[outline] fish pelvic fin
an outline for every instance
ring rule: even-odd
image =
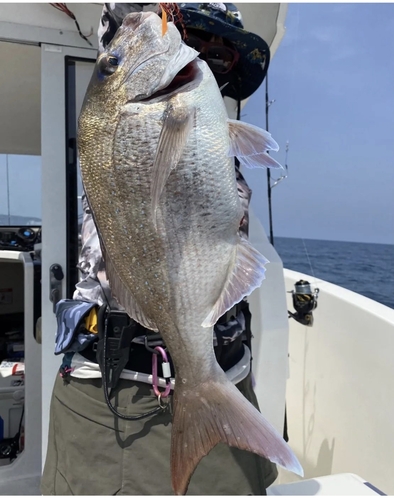
[[[152,215],[155,228],[157,224],[156,217],[156,211],[159,204],[161,195],[171,171],[177,166],[183,153],[186,143],[194,124],[195,108],[178,107],[174,106],[170,103],[167,107],[165,114],[163,126],[161,131],[152,169],[151,199],[152,205]]]
[[[282,168],[282,166],[268,154],[268,151],[279,151],[279,146],[272,137],[270,133],[256,126],[239,121],[228,119],[230,142],[230,146],[228,156],[236,156],[242,165],[249,168]]]
[[[270,262],[254,248],[246,239],[239,237],[239,242],[236,247],[235,254],[235,262],[230,268],[229,273],[223,291],[210,312],[203,322],[201,326],[206,327],[214,326],[219,318],[246,296],[250,295],[254,290],[260,286],[265,277],[265,264]]]
[[[188,390],[183,387],[176,387],[174,395],[174,407],[171,450],[171,466],[172,486],[175,494],[182,495],[186,493],[192,475],[201,459],[205,456],[220,442],[226,443],[230,446],[255,453],[285,468],[302,476],[304,471],[298,460],[288,445],[275,429],[225,376],[220,383],[210,381]]]

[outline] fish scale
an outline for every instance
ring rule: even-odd
[[[229,200],[228,207],[234,199],[235,217],[235,225],[239,224],[239,197],[234,195],[236,184],[232,166],[232,160],[226,159],[227,165],[223,165],[222,156],[225,155],[226,145],[222,145],[222,151],[217,153],[218,168],[227,171],[228,183],[212,175],[215,170],[215,157],[210,156],[210,162],[195,161],[195,177],[189,166],[196,157],[193,136],[183,158],[178,167],[169,177],[165,193],[179,192],[193,193],[188,198],[163,196],[163,206],[168,206],[170,215],[166,240],[170,244],[160,257],[155,252],[155,231],[151,241],[148,233],[144,232],[144,237],[150,250],[149,262],[166,259],[174,269],[169,271],[166,280],[173,276],[184,282],[186,287],[189,282],[199,286],[203,277],[202,287],[208,290],[216,279],[209,270],[208,262],[215,262],[212,258],[212,235],[206,239],[207,231],[200,234],[207,240],[205,252],[197,231],[190,230],[197,225],[202,225],[199,217],[190,218],[190,210],[194,203],[199,210],[203,209],[205,203],[209,203],[213,196],[223,189]],[[153,162],[154,152],[150,146],[157,141],[160,133],[160,121],[150,114],[147,121],[146,114],[149,107],[127,104],[127,119],[119,125],[117,130],[123,139],[118,141],[119,149],[114,148],[114,159],[117,163],[116,173],[118,185],[122,187],[120,199],[133,188],[139,187],[138,196],[134,196],[132,217],[125,220],[125,227],[139,226],[147,223],[148,213],[141,215],[142,205],[149,197],[151,170],[150,166]],[[188,303],[178,307],[179,297],[165,294],[164,298],[156,291],[154,300],[163,305],[167,299],[170,303],[168,307],[175,308],[188,321],[184,313],[186,308],[194,312],[197,303],[191,289],[189,294],[182,294],[182,297],[189,297]],[[191,254],[185,264],[186,268],[179,268],[177,254],[181,254],[182,247],[176,245],[178,238],[183,238],[183,252],[200,248],[200,253],[205,253],[204,258],[192,258]],[[123,144],[134,144],[143,160],[136,169],[131,169],[132,157],[129,153],[130,148],[123,149]],[[217,226],[225,224],[220,207],[226,205],[220,198],[219,211],[213,209],[211,216]],[[133,126],[133,118],[138,115],[144,129],[149,131],[141,141],[140,129]],[[148,283],[152,283],[151,273],[162,274],[162,269],[158,265],[151,272],[144,268],[143,273]],[[204,140],[208,139],[213,143],[217,140],[205,128],[203,134]],[[108,252],[114,246],[123,245],[118,241],[108,241]],[[200,325],[212,304],[212,300],[201,315]],[[194,270],[196,261],[201,265],[201,272],[195,275]],[[205,226],[214,225],[210,219],[204,218]],[[186,234],[180,235],[182,224],[187,228]],[[157,111],[159,117],[164,111],[164,106]],[[192,239],[187,243],[188,238],[187,233],[191,234]],[[226,188],[226,184],[231,184],[232,190]],[[143,260],[140,253],[137,264]],[[176,214],[175,221],[171,218],[171,214]],[[122,115],[126,115],[126,109],[122,109]],[[200,199],[203,192],[206,199]],[[211,122],[211,112],[207,118]],[[217,286],[219,295],[221,286]],[[233,247],[229,247],[229,251],[233,251]],[[189,270],[187,263],[193,268]],[[226,206],[226,212],[230,212]],[[213,150],[219,149],[215,146]],[[192,212],[197,212],[194,208]]]
[[[180,35],[173,23],[168,23],[167,32],[162,35],[160,18],[151,12],[128,15],[107,49],[99,56],[80,115],[78,138],[82,178],[99,236],[107,274],[113,294],[131,317],[146,327],[160,332],[174,362],[175,376],[171,454],[172,485],[176,494],[186,493],[190,478],[202,457],[220,442],[259,454],[295,472],[303,471],[295,456],[279,434],[230,382],[216,360],[213,347],[213,327],[218,318],[262,283],[267,260],[238,234],[243,212],[237,188],[233,159],[235,155],[248,167],[278,167],[277,163],[265,152],[278,147],[268,133],[250,125],[229,120],[216,82],[206,63],[196,58],[197,53],[181,41]]]

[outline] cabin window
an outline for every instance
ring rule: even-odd
[[[0,154],[0,226],[34,226],[41,225],[41,157],[30,155]]]

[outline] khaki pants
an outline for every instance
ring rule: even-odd
[[[136,421],[127,421],[114,416],[105,403],[101,380],[97,379],[86,380],[73,378],[67,383],[57,376],[51,401],[48,451],[41,486],[42,494],[48,495],[172,495],[170,468],[171,415],[168,411]],[[220,443],[201,461],[192,477],[188,491],[188,495],[265,495],[265,489],[278,477],[276,467],[268,461],[254,454],[236,449]],[[157,400],[148,384],[120,380],[111,401],[122,414],[137,415],[157,407]],[[257,403],[249,377],[236,386],[256,407]]]

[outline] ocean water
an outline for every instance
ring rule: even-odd
[[[275,247],[283,262],[284,267],[323,279],[361,294],[388,306],[394,309],[394,245],[329,241],[275,237]]]

